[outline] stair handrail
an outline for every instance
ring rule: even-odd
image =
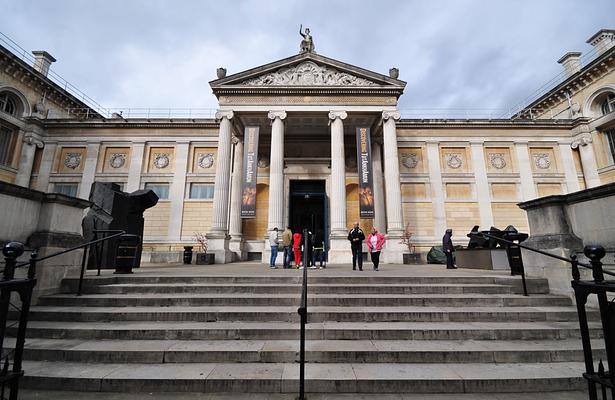
[[[303,259],[303,275],[302,284],[300,305],[297,311],[300,317],[300,338],[299,367],[299,395],[298,400],[305,400],[305,331],[305,327],[308,321],[307,297],[308,285],[308,277],[307,273],[308,267],[308,237],[309,231],[305,228],[303,231],[304,244]]]

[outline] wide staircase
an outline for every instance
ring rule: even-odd
[[[583,356],[575,307],[568,298],[549,295],[546,280],[528,279],[530,297],[523,296],[519,278],[494,274],[470,274],[433,267],[434,275],[422,266],[420,276],[368,271],[356,272],[309,271],[306,384],[307,392],[346,393],[438,393],[535,392],[583,390]],[[44,297],[31,311],[25,357],[23,387],[29,389],[118,392],[233,392],[296,393],[299,385],[299,318],[297,312],[301,288],[301,271],[267,270],[254,266],[263,273],[214,275],[158,274],[110,275],[86,279],[83,296],[75,296],[77,279],[66,279],[63,284],[66,293]],[[595,340],[600,335],[599,323],[592,322],[590,331]],[[600,341],[594,341],[598,353],[602,352]]]

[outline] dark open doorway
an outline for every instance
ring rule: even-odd
[[[325,184],[325,180],[290,180],[290,195],[289,222],[290,226],[293,231],[307,229],[323,238],[326,244],[328,241],[328,214]]]

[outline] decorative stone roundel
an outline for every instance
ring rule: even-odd
[[[213,153],[208,153],[206,154],[199,154],[198,160],[198,164],[200,168],[207,169],[212,167],[214,162]]]
[[[169,158],[168,154],[162,153],[158,154],[154,154],[154,161],[153,163],[155,167],[161,169],[166,168],[169,164]]]
[[[126,154],[120,153],[115,153],[110,156],[109,163],[112,168],[120,168],[124,166],[125,164],[126,158]]]
[[[507,164],[503,153],[491,153],[490,155],[489,153],[490,162],[493,167],[497,169],[501,169],[505,168]]]
[[[64,164],[67,168],[74,169],[78,168],[81,162],[82,157],[81,153],[74,153],[70,152],[72,153],[66,153],[64,161]]]
[[[534,154],[535,162],[535,164],[538,168],[543,169],[549,169],[551,162],[549,158],[549,155],[545,153]]]
[[[402,156],[402,164],[406,167],[410,169],[413,169],[417,167],[418,163],[418,157],[416,153],[403,153]]]
[[[269,159],[265,157],[261,157],[258,159],[257,166],[260,168],[265,168],[269,167]]]
[[[446,154],[446,161],[448,166],[453,169],[457,169],[461,167],[463,164],[462,157],[460,154],[456,154],[452,153],[454,154]]]

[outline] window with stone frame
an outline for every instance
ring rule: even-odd
[[[169,184],[167,183],[146,183],[144,187],[146,190],[150,190],[154,191],[161,201],[162,200],[168,200],[169,198]]]
[[[611,161],[615,163],[615,127],[604,132],[607,140]]]
[[[0,93],[0,111],[8,114],[14,116],[18,115],[18,102],[13,94],[9,92],[5,91]]]
[[[606,98],[602,103],[601,105],[601,109],[602,115],[606,115],[614,111],[615,111],[615,94],[613,93],[609,93]]]
[[[15,151],[17,136],[16,130],[6,125],[0,123],[0,165],[6,166],[10,167],[12,163],[12,159]]]
[[[212,184],[196,183],[192,183],[190,186],[189,199],[213,199],[214,191],[214,185]]]
[[[76,183],[55,183],[54,185],[53,192],[73,197],[77,197],[78,184]]]

